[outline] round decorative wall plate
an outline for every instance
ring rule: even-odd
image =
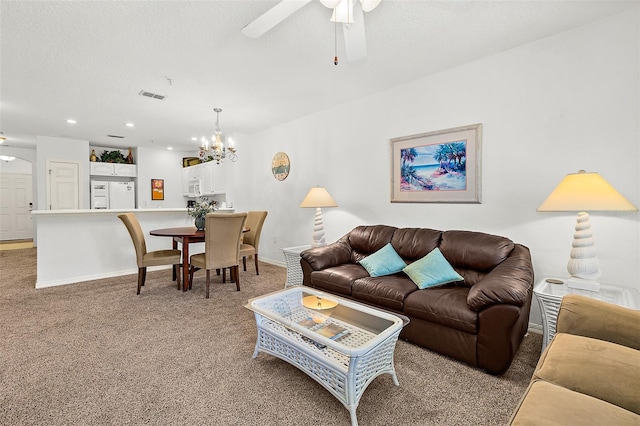
[[[290,171],[290,162],[289,158],[285,152],[279,152],[274,155],[272,162],[272,174],[277,180],[282,181],[286,179]]]

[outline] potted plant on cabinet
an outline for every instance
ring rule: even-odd
[[[126,163],[127,161],[125,157],[120,150],[116,150],[110,151],[106,150],[101,153],[100,157],[100,161],[102,162],[113,163]]]

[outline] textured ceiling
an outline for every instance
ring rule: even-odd
[[[351,63],[346,61],[340,29],[337,42],[340,65],[334,66],[334,24],[328,21],[332,12],[314,0],[260,38],[251,40],[240,32],[242,27],[279,2],[261,1],[1,1],[0,127],[11,146],[34,146],[36,135],[82,139],[100,146],[147,146],[194,150],[198,144],[190,138],[212,134],[215,123],[214,107],[221,107],[220,124],[224,134],[248,134],[471,61],[637,7],[638,1],[411,1],[383,0],[379,7],[365,16],[368,59]],[[168,96],[162,101],[138,96],[141,90]],[[74,126],[65,122],[69,117],[78,121]],[[125,128],[124,122],[134,122],[135,128]],[[113,139],[106,135],[121,135],[125,139]]]

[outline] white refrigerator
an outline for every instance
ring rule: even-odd
[[[103,181],[91,180],[91,209],[135,209],[135,183],[130,181]]]

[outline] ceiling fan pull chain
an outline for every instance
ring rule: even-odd
[[[334,65],[338,65],[337,46],[337,22],[334,22]]]

